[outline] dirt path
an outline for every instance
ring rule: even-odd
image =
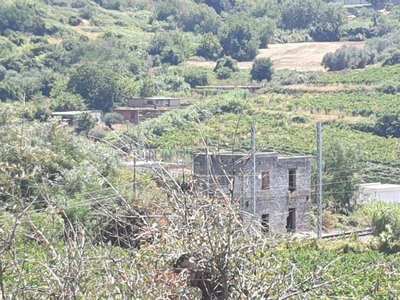
[[[83,19],[80,25],[72,27],[74,29],[81,34],[86,36],[90,39],[93,40],[97,38],[100,34],[100,32],[94,32],[90,31],[91,27],[90,21]]]
[[[353,46],[358,48],[362,48],[366,42],[307,42],[305,43],[298,43],[276,44],[270,45],[268,49],[260,49],[260,52],[257,58],[264,57],[270,57],[274,63],[275,70],[290,69],[301,71],[319,71],[323,70],[321,63],[323,57],[326,53],[335,51],[345,45]],[[187,61],[187,65],[215,68],[215,62],[207,62]],[[240,62],[239,67],[243,69],[251,68],[253,62],[249,61],[244,62]]]

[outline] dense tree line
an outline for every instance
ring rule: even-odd
[[[333,41],[344,36],[343,29],[347,22],[346,13],[343,6],[318,0],[290,1],[262,0],[255,3],[247,0],[239,1],[193,1],[189,0],[157,1],[147,4],[131,0],[100,0],[93,2],[85,0],[50,0],[31,1],[14,0],[1,2],[0,9],[0,99],[4,101],[31,101],[44,108],[41,117],[52,110],[59,110],[93,108],[108,111],[113,101],[125,103],[130,97],[161,94],[186,94],[190,87],[209,83],[211,77],[223,80],[231,78],[237,72],[226,68],[220,69],[213,74],[205,71],[197,71],[181,65],[190,58],[214,60],[230,57],[238,61],[254,60],[260,47],[267,47],[278,34],[279,38],[305,34],[300,40]],[[346,67],[358,67],[366,64],[364,54],[348,64],[330,68],[337,59],[326,58],[328,68],[334,70]],[[381,29],[370,33],[376,36],[384,32],[380,18],[377,22]],[[346,29],[347,36],[360,35],[352,29]],[[100,29],[102,34],[91,37]]]

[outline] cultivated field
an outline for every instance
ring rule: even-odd
[[[298,43],[276,44],[269,45],[269,49],[261,49],[259,55],[256,57],[270,57],[274,63],[274,67],[276,70],[287,69],[291,69],[301,71],[318,71],[323,70],[321,62],[324,55],[329,52],[333,52],[344,45],[354,46],[360,48],[364,46],[365,42],[308,42],[304,43]],[[214,68],[215,66],[215,62],[205,61],[206,62],[188,61],[187,64],[194,66],[198,66]],[[239,67],[244,69],[252,67],[252,61],[238,63]]]

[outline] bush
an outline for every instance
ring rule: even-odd
[[[319,1],[310,0],[300,1],[295,1],[285,0],[282,5],[282,22],[283,28],[291,30],[292,29],[299,29],[308,28],[313,21],[315,21],[316,17],[321,14],[318,3]]]
[[[78,9],[82,8],[86,6],[86,3],[84,1],[80,0],[75,0],[77,1],[72,2],[71,7],[74,8]]]
[[[195,68],[190,68],[185,71],[184,77],[185,81],[186,82],[192,87],[190,88],[194,88],[197,86],[205,86],[209,84],[209,75],[207,71],[201,69]]]
[[[390,57],[389,57],[383,62],[382,66],[390,66],[400,64],[400,52],[396,52],[392,54],[391,53]]]
[[[93,16],[93,14],[94,14],[92,9],[88,8],[83,8],[85,9],[80,10],[79,17],[86,20],[90,20]]]
[[[395,253],[400,251],[400,206],[396,204],[380,202],[372,202],[366,204],[365,210],[367,215],[372,219],[372,224],[374,228],[376,236],[378,234],[379,248],[380,250],[387,253]]]
[[[90,130],[88,134],[89,137],[92,138],[97,141],[103,140],[106,137],[107,133],[106,131],[100,128],[94,128]]]
[[[161,63],[169,64],[173,65],[177,65],[182,62],[185,58],[189,48],[187,44],[188,42],[182,35],[181,33],[175,32],[170,34],[164,33],[156,34],[150,42],[148,49],[149,54],[154,56],[159,55]]]
[[[4,80],[7,72],[7,70],[4,66],[0,65],[0,81]]]
[[[38,5],[27,1],[0,1],[0,33],[5,33],[7,30],[27,33],[31,33],[42,36],[45,34],[46,28],[44,20],[40,17],[43,13]]]
[[[232,70],[230,68],[226,67],[221,67],[223,68],[219,68],[216,73],[217,78],[222,80],[231,78],[232,74]]]
[[[155,10],[153,18],[154,18],[159,21],[166,21],[169,16],[173,16],[177,14],[178,10],[177,3],[168,1],[160,1],[157,6]]]
[[[391,137],[400,138],[400,120],[399,115],[395,114],[393,115],[385,115],[379,116],[376,122],[374,129],[374,133],[377,135],[385,137]]]
[[[221,19],[215,11],[205,5],[198,5],[194,3],[192,4],[187,4],[184,10],[179,13],[175,14],[175,17],[179,26],[185,31],[200,33],[210,33],[216,34],[221,26]]]
[[[219,57],[222,50],[218,37],[211,33],[207,33],[201,37],[200,43],[196,51],[197,55],[209,60],[213,60]]]
[[[52,2],[53,7],[54,6],[63,7],[68,7],[68,2],[64,0],[56,0]]]
[[[75,130],[78,134],[83,133],[84,133],[87,135],[89,132],[93,127],[95,123],[95,121],[94,117],[90,114],[85,112],[76,117],[77,125],[76,129]]]
[[[274,21],[268,18],[261,20],[258,24],[259,32],[258,32],[260,40],[260,48],[267,48],[268,45],[271,41],[273,39],[276,27]]]
[[[69,19],[68,23],[72,26],[76,26],[80,25],[81,21],[81,19],[79,17],[75,16],[71,16]]]
[[[227,68],[231,70],[233,72],[238,72],[239,70],[236,60],[229,56],[225,56],[224,58],[218,59],[215,67],[213,70],[213,72],[217,72],[219,69],[223,68]]]
[[[220,43],[223,49],[222,54],[226,56],[230,56],[235,59],[239,61],[251,60],[255,58],[259,51],[259,47],[261,43],[259,34],[254,22],[254,20],[248,18],[242,17],[233,16],[228,18],[221,30],[219,34],[220,38]]]
[[[378,91],[382,92],[386,94],[390,94],[394,95],[400,92],[400,86],[395,84],[396,83],[385,83],[384,85],[379,88],[378,87]]]
[[[322,64],[326,70],[327,69],[331,71],[337,71],[346,69],[350,69],[365,68],[366,65],[371,64],[375,62],[375,58],[374,54],[364,50],[353,47],[349,47],[345,45],[333,53],[331,52],[324,55],[321,65]]]
[[[314,27],[310,30],[310,35],[313,39],[315,41],[339,41],[341,37],[341,33],[340,28],[330,23],[324,23],[318,25]]]
[[[259,82],[263,80],[267,80],[268,81],[272,80],[272,76],[274,72],[273,68],[273,64],[270,58],[260,58],[254,60],[250,73],[252,80],[255,80]]]
[[[122,115],[114,112],[111,113],[106,113],[104,116],[104,122],[108,127],[109,123],[110,125],[117,124],[122,124],[124,119]]]

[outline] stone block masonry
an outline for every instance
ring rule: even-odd
[[[203,190],[213,196],[221,196],[221,194],[238,204],[244,216],[251,216],[259,221],[265,233],[274,234],[281,234],[289,232],[303,232],[310,231],[311,191],[311,156],[281,156],[276,152],[261,152],[255,154],[255,169],[253,173],[253,164],[251,155],[229,152],[221,152],[208,155],[202,152],[193,156],[195,180],[208,188]],[[257,200],[255,206],[253,199]],[[252,184],[255,177],[255,185]]]

